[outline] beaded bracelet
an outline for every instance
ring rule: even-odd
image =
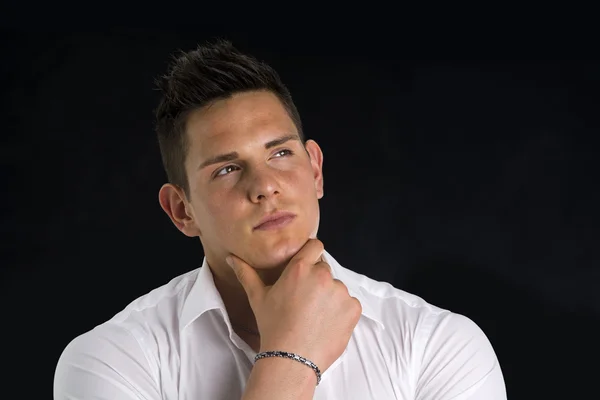
[[[255,362],[262,358],[271,357],[279,357],[292,359],[296,361],[300,362],[308,366],[314,370],[316,374],[317,378],[317,385],[319,385],[321,378],[321,373],[318,367],[311,361],[307,359],[296,354],[282,351],[268,351],[259,353],[255,357]]]

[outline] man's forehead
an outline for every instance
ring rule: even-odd
[[[286,141],[293,140],[301,140],[298,132],[294,125],[272,125],[261,127],[257,129],[248,129],[244,130],[236,129],[226,130],[228,129],[210,131],[206,130],[201,131],[195,130],[190,130],[187,132],[191,149],[203,154],[225,151],[241,151],[245,148],[257,148],[266,149],[272,147],[271,143],[285,138]]]

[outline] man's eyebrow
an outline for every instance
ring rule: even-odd
[[[296,140],[300,141],[300,139],[298,135],[294,134],[289,134],[276,139],[270,141],[265,144],[265,149],[269,149],[273,147],[275,147],[284,143],[290,140]]]
[[[198,170],[202,169],[210,165],[211,165],[223,162],[232,161],[238,158],[239,158],[239,154],[236,152],[231,152],[226,154],[218,155],[207,160],[200,164],[198,168]]]
[[[232,161],[240,157],[237,152],[231,152],[224,154],[218,155],[207,160],[200,164],[198,170],[202,169],[210,165],[216,164],[218,163]],[[265,143],[265,149],[269,149],[275,147],[284,143],[290,140],[296,140],[300,141],[299,135],[294,134],[289,134]]]

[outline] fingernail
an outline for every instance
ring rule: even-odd
[[[233,261],[231,256],[227,256],[225,260],[229,266],[233,268]]]

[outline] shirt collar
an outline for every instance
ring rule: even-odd
[[[207,311],[214,309],[218,309],[222,311],[223,315],[226,315],[226,310],[222,299],[214,283],[213,275],[204,256],[202,267],[198,269],[195,282],[184,303],[180,320],[180,330],[184,329],[191,323]],[[356,298],[361,302],[363,316],[375,322],[380,328],[384,329],[380,313],[377,310],[365,295],[363,289],[366,277],[349,270],[343,267],[325,250],[323,255],[326,262],[330,265],[333,278],[338,279],[346,285],[351,296]]]

